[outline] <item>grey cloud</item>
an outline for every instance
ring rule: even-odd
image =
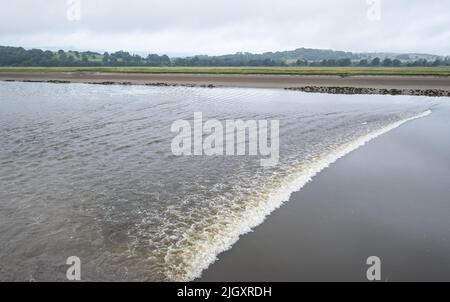
[[[446,55],[450,53],[450,46],[443,42],[450,37],[450,2],[446,0],[413,1],[401,0],[382,0],[382,19],[376,23],[367,19],[367,0],[244,0],[174,0],[156,1],[134,0],[82,0],[82,19],[76,23],[66,20],[67,0],[16,0],[2,4],[0,12],[0,44],[21,45],[28,47],[70,47],[115,50],[119,49],[162,52],[160,53],[206,53],[215,54],[242,51],[258,52],[302,47],[329,48],[354,51],[428,52]]]

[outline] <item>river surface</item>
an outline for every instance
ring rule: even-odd
[[[196,278],[215,261],[220,253],[232,247],[241,235],[263,222],[264,218],[289,199],[291,193],[298,190],[317,173],[342,156],[368,141],[412,119],[426,116],[439,100],[425,97],[306,94],[301,92],[266,89],[162,87],[0,82],[0,280],[5,281],[66,281],[67,257],[74,256],[80,257],[82,279],[89,281],[188,281]],[[171,125],[177,120],[193,121],[194,112],[202,112],[204,120],[279,120],[279,164],[269,167],[260,166],[261,156],[176,156],[170,146],[177,133],[171,132]]]

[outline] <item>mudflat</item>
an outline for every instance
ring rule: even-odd
[[[23,81],[76,83],[146,85],[171,86],[176,85],[218,87],[239,87],[293,89],[298,88],[303,89],[309,87],[310,92],[328,92],[326,88],[360,88],[377,90],[381,89],[390,90],[399,90],[399,94],[417,94],[421,91],[431,90],[444,92],[450,95],[450,77],[418,76],[352,76],[348,77],[330,76],[268,75],[210,74],[159,74],[137,73],[108,73],[86,72],[0,72],[0,80],[7,81]]]

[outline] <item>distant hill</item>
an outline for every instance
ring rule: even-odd
[[[246,53],[240,52],[234,54],[218,56],[195,56],[201,58],[209,58],[221,60],[265,60],[269,59],[275,61],[282,61],[288,64],[299,60],[314,61],[327,60],[352,59],[356,59],[358,56],[350,52],[329,50],[315,49],[303,48],[299,48],[291,51],[267,52],[260,54],[256,54],[245,52]]]
[[[387,58],[394,59],[398,59],[402,61],[406,61],[425,60],[429,61],[440,60],[445,59],[445,57],[431,54],[409,53],[388,53],[378,52],[375,52],[371,53],[358,53],[357,55],[358,59],[372,59],[377,57],[381,59],[385,59]]]
[[[190,58],[196,57],[203,58],[230,59],[264,60],[269,59],[277,61],[283,61],[287,63],[294,62],[298,60],[315,61],[348,59],[355,60],[380,58],[382,60],[387,58],[394,59],[398,59],[404,61],[410,61],[424,59],[431,61],[438,59],[445,59],[445,57],[431,54],[407,53],[388,53],[380,52],[356,53],[324,49],[298,48],[298,49],[287,51],[271,52],[267,52],[260,54],[256,54],[245,52],[239,52],[235,54],[231,54],[218,56],[205,56],[207,55],[191,56]]]
[[[373,65],[372,60],[380,62],[374,65],[397,66],[403,65],[408,66],[438,66],[443,64],[448,58],[432,54],[400,53],[383,53],[379,52],[365,53],[356,53],[324,49],[299,48],[291,51],[268,52],[256,54],[245,52],[240,52],[232,54],[216,56],[200,55],[183,58],[174,58],[171,60],[180,66],[287,66],[291,65],[302,66],[312,65],[313,66],[330,66]]]

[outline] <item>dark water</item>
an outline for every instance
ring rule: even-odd
[[[412,121],[376,139],[341,159],[315,177],[313,181],[304,186],[299,192],[293,193],[289,201],[271,215],[251,233],[245,235],[228,251],[219,255],[219,260],[204,271],[199,281],[275,281],[340,282],[344,281],[367,282],[367,257],[376,255],[381,261],[381,280],[388,282],[448,282],[450,278],[450,188],[449,184],[450,170],[450,140],[442,139],[450,136],[450,99],[446,98],[432,109],[432,114],[422,119]]]
[[[290,91],[258,89],[118,86],[102,86],[78,84],[0,83],[0,280],[66,280],[66,263],[68,256],[77,256],[82,260],[82,280],[193,280],[216,259],[217,254],[231,247],[243,233],[248,232],[328,164],[376,136],[426,112],[438,100],[420,97],[348,96],[309,94]],[[270,168],[261,167],[259,156],[173,156],[170,145],[175,134],[170,131],[171,125],[177,119],[192,120],[194,112],[202,112],[205,119],[280,120],[280,163]]]

